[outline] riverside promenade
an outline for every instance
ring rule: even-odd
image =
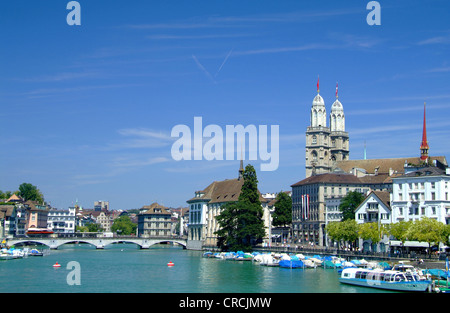
[[[253,251],[258,252],[266,252],[310,255],[331,256],[336,256],[344,258],[349,261],[353,259],[359,259],[383,261],[390,263],[397,263],[401,261],[410,263],[410,264],[422,269],[445,269],[445,259],[447,255],[444,253],[438,255],[434,253],[432,254],[419,253],[414,251],[407,253],[386,253],[368,252],[356,251],[319,246],[309,247],[311,246],[293,245],[294,246],[287,245],[283,246],[279,245],[276,245],[268,247],[257,246],[253,248]],[[209,251],[218,251],[218,247],[208,247],[204,246],[202,250]]]
[[[331,256],[338,256],[349,260],[356,259],[375,260],[384,261],[392,263],[396,263],[400,261],[404,261],[411,262],[409,263],[422,269],[445,269],[445,262],[446,254],[437,254],[433,253],[431,254],[419,253],[414,251],[407,253],[399,253],[395,254],[391,253],[365,252],[317,246],[312,247],[308,246],[295,245],[293,246],[282,246],[260,247],[255,247],[253,251],[262,252],[287,253],[312,255]],[[420,259],[422,262],[418,263]]]

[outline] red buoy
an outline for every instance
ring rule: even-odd
[[[56,268],[59,267],[61,267],[60,263],[59,265],[58,262],[57,262],[52,266]]]
[[[167,265],[169,267],[175,266],[174,265],[174,264],[171,260]]]

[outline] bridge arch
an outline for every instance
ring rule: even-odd
[[[71,237],[69,238],[35,238],[13,239],[8,240],[8,245],[14,245],[28,243],[36,243],[48,246],[51,249],[57,249],[61,246],[65,244],[76,243],[84,243],[92,245],[98,249],[103,249],[107,246],[111,244],[122,243],[130,243],[135,244],[142,249],[147,249],[156,244],[167,242],[175,243],[181,245],[185,250],[187,245],[186,240],[182,239],[172,238],[138,238],[134,237],[130,238],[105,238],[101,237],[95,238],[87,238]]]

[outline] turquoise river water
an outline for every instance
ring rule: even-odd
[[[384,292],[378,290],[339,284],[337,271],[333,269],[289,269],[261,266],[256,263],[203,258],[200,251],[184,250],[180,247],[168,245],[158,245],[146,250],[139,250],[136,245],[128,244],[111,245],[102,250],[96,250],[92,245],[63,245],[57,250],[51,250],[48,255],[0,261],[0,292],[5,293],[174,293],[365,293]],[[66,267],[73,260],[78,267]],[[54,263],[59,263],[62,267],[54,268]],[[173,267],[166,266],[170,261],[174,263]]]

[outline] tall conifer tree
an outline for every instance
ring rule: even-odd
[[[217,220],[220,226],[220,230],[215,233],[219,236],[218,245],[221,249],[228,249],[234,251],[242,250],[246,251],[250,251],[254,245],[261,242],[265,234],[263,219],[263,212],[259,198],[259,194],[257,186],[258,182],[255,170],[252,165],[247,165],[244,171],[243,176],[244,181],[239,198],[237,202],[229,203],[223,206],[221,214],[217,216]]]

